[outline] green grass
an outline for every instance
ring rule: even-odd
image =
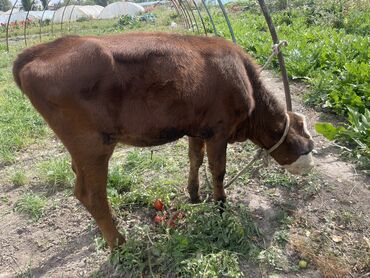
[[[34,220],[38,220],[42,217],[44,213],[44,209],[47,203],[46,198],[39,196],[33,193],[28,193],[24,195],[16,202],[14,209],[18,212],[22,213],[30,217]]]
[[[72,186],[74,179],[74,174],[71,168],[71,162],[69,156],[62,156],[52,160],[43,162],[38,166],[39,174],[41,181],[46,183],[54,188],[56,186]]]
[[[20,92],[13,81],[11,70],[12,66],[12,62],[15,58],[16,54],[21,48],[18,46],[8,53],[4,52],[0,52],[0,134],[0,162],[10,163],[14,161],[16,152],[28,145],[34,142],[35,139],[43,136],[47,130],[42,119],[32,106],[27,98],[23,95]]]
[[[24,171],[22,170],[18,170],[13,173],[11,177],[11,182],[16,186],[22,186],[26,184],[27,182],[27,177]]]

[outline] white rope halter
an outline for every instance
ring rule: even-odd
[[[284,141],[285,140],[289,130],[290,124],[290,119],[288,114],[286,114],[286,120],[285,129],[283,134],[279,141],[273,146],[270,149],[266,150],[267,154],[270,154],[280,146]]]
[[[289,130],[290,124],[290,118],[288,114],[286,112],[286,120],[284,132],[283,134],[277,143],[267,150],[265,149],[259,148],[259,149],[252,160],[233,178],[223,187],[225,188],[229,187],[232,183],[234,183],[236,179],[240,177],[253,163],[259,159],[263,159],[263,165],[266,166],[268,165],[269,154],[270,154],[280,146],[285,140]]]

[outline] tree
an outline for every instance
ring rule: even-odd
[[[31,0],[21,0],[23,9],[25,11],[30,11],[32,9],[33,1]]]
[[[0,11],[6,11],[10,9],[11,9],[12,6],[10,1],[8,0],[0,0]]]

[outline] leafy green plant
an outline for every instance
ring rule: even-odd
[[[195,207],[187,204],[182,205],[178,208],[186,216],[177,222],[176,227],[168,228],[165,222],[152,231],[149,226],[136,226],[128,237],[129,238],[123,249],[115,251],[111,257],[111,261],[123,274],[128,273],[134,276],[152,273],[161,276],[169,273],[183,277],[213,277],[217,271],[228,277],[238,277],[240,275],[239,255],[254,261],[260,251],[258,244],[259,232],[252,220],[249,211],[243,206],[227,210],[221,216],[217,206],[205,203]]]
[[[138,25],[139,21],[138,21],[136,16],[126,15],[122,15],[118,20],[117,25],[116,23],[116,28],[121,29],[132,28]]]
[[[329,123],[317,123],[315,126],[316,131],[321,134],[328,139],[332,141],[337,140],[351,146],[357,151],[351,152],[353,151],[347,149],[346,152],[349,155],[357,158],[361,166],[365,169],[369,169],[370,163],[370,111],[366,108],[364,115],[358,112],[349,108],[349,112],[348,117],[349,123],[341,126],[336,127]]]

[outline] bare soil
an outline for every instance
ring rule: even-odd
[[[289,190],[278,187],[270,187],[263,184],[260,177],[256,176],[248,185],[241,186],[240,182],[228,189],[229,202],[240,202],[249,206],[255,222],[263,233],[266,248],[277,246],[275,238],[277,232],[282,229],[279,220],[280,213],[286,213],[294,219],[287,229],[289,236],[288,242],[283,249],[283,259],[276,258],[277,267],[267,264],[245,264],[242,269],[246,277],[267,277],[274,274],[278,277],[370,277],[370,227],[369,223],[370,197],[369,178],[357,172],[353,165],[340,159],[337,149],[328,141],[314,132],[314,123],[321,120],[321,114],[301,105],[302,94],[307,88],[299,84],[291,85],[293,96],[293,110],[305,114],[316,144],[315,158],[316,162],[315,175],[302,186]],[[49,139],[30,146],[18,153],[16,163],[0,166],[0,278],[21,276],[30,277],[105,277],[114,276],[115,270],[109,263],[109,253],[107,249],[98,250],[94,238],[99,237],[99,232],[93,220],[72,194],[72,188],[65,188],[53,193],[53,202],[48,204],[44,217],[36,222],[14,210],[14,206],[20,196],[30,188],[34,191],[47,192],[47,186],[40,183],[34,166],[40,162],[65,153],[58,139]],[[280,80],[270,72],[264,72],[263,76],[268,87],[284,101],[283,87]],[[28,177],[28,184],[24,186],[15,186],[8,180],[15,169],[24,169]],[[289,265],[298,265],[299,260],[304,259],[308,262],[308,268],[302,270],[285,267],[284,257]],[[231,150],[238,145],[231,145]]]

